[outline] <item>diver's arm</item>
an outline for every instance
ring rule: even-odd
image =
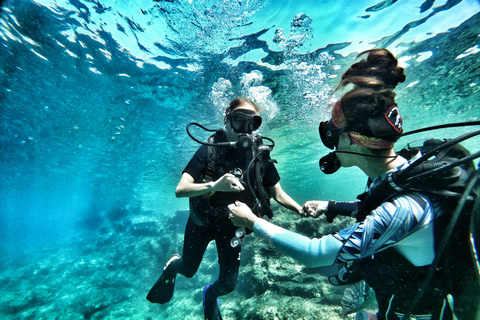
[[[330,235],[325,236],[319,239],[310,239],[306,237],[279,227],[254,215],[250,209],[243,203],[237,202],[228,206],[231,212],[230,216],[233,223],[239,227],[246,227],[254,231],[256,235],[270,240],[277,249],[308,267],[328,266],[333,264],[343,246],[342,242]]]
[[[213,182],[197,183],[194,182],[194,178],[188,173],[184,172],[178,185],[175,191],[176,198],[187,197],[194,197],[213,191],[221,191],[225,192],[240,191],[244,190],[244,188],[240,181],[233,175],[228,173],[220,178]]]
[[[339,215],[344,216],[351,216],[352,212],[358,207],[359,201],[336,201],[331,200],[327,201],[308,201],[303,205],[303,209],[301,215],[306,217],[310,217],[317,218],[324,214],[326,215],[328,222],[333,222],[334,218]]]
[[[300,214],[301,210],[302,212],[302,207],[289,196],[282,188],[280,184],[280,182],[279,182],[274,185],[274,186],[269,188],[270,193],[275,200],[280,204],[286,208],[296,212]]]

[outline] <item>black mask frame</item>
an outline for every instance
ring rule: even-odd
[[[258,130],[262,123],[262,119],[259,115],[254,112],[256,111],[249,110],[239,109],[227,116],[227,120],[230,121],[230,124],[234,132],[239,133],[251,133],[254,131]]]
[[[322,143],[328,148],[333,150],[334,148],[338,146],[339,140],[340,135],[344,133],[349,131],[348,127],[338,128],[333,124],[332,118],[328,121],[320,122],[319,129],[319,133]]]

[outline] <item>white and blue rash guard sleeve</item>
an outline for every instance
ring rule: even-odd
[[[344,243],[337,260],[343,262],[367,257],[393,246],[415,265],[423,265],[431,263],[434,257],[434,249],[433,226],[434,210],[429,201],[425,198],[425,207],[420,206],[411,196],[403,195],[383,204],[373,211],[365,220],[348,229],[342,230],[334,235],[335,238]]]
[[[402,246],[402,241],[414,234],[414,243],[418,243],[424,251],[430,263],[434,256],[433,241],[433,210],[429,203],[423,208],[409,196],[400,196],[393,201],[384,203],[370,214],[365,221],[356,224],[335,234],[325,236],[319,239],[312,239],[284,229],[274,225],[264,220],[256,220],[254,230],[256,234],[271,241],[277,249],[308,267],[328,266],[336,262],[344,262],[366,257],[393,246],[397,245]],[[408,245],[403,251],[408,259],[409,249],[414,254],[417,249],[407,240]]]
[[[276,248],[285,254],[295,259],[308,267],[330,266],[334,263],[344,243],[334,238],[332,235],[325,236],[319,239],[311,239],[296,233],[287,230],[272,224],[262,219],[258,219],[254,226],[254,233],[271,241]]]

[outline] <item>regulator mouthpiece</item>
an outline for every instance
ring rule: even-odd
[[[323,173],[328,174],[332,174],[339,170],[341,166],[340,161],[337,157],[335,152],[331,152],[325,156],[320,159],[319,162],[320,169]]]
[[[254,145],[254,139],[255,137],[251,135],[243,133],[241,133],[238,137],[238,141],[234,144],[240,149],[251,149]]]

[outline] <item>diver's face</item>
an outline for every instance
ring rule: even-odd
[[[355,165],[355,156],[357,155],[345,153],[336,153],[336,155],[340,162],[342,167],[350,167]],[[346,137],[345,135],[341,134],[339,137],[338,145],[336,147],[336,151],[343,151],[352,152],[352,145],[351,140]]]
[[[248,104],[245,104],[241,106],[236,108],[227,118],[225,122],[226,133],[229,141],[234,141],[238,140],[239,134],[244,133],[251,133],[259,128],[261,124],[262,120],[261,118],[255,110],[254,107]]]

